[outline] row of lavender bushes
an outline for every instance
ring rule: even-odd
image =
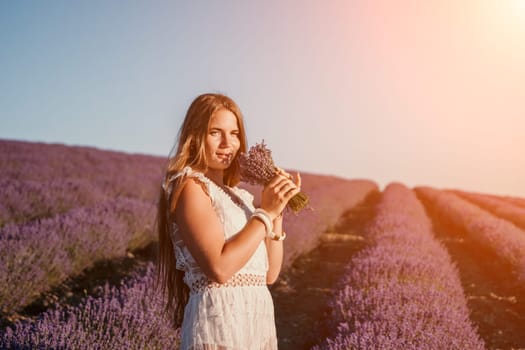
[[[39,294],[50,289],[70,276],[76,275],[100,260],[125,256],[128,251],[144,247],[155,238],[153,230],[154,206],[141,200],[125,197],[107,200],[92,206],[74,208],[65,213],[19,225],[9,224],[0,229],[0,308],[3,314],[8,315],[19,310],[37,298]]]
[[[392,183],[387,186],[377,207],[376,216],[366,230],[371,241],[370,246],[356,255],[348,265],[332,303],[332,329],[336,329],[335,335],[314,346],[314,350],[357,349],[485,349],[484,344],[470,321],[465,297],[460,281],[458,272],[446,250],[433,236],[431,223],[422,205],[411,190],[398,183]]]
[[[489,211],[497,216],[498,216],[513,223],[522,229],[525,229],[525,207],[521,207],[503,199],[485,195],[484,194],[467,192],[465,191],[455,190],[450,192],[452,192],[468,200],[484,209]]]
[[[163,158],[98,150],[94,148],[0,140],[0,184],[3,196],[0,205],[0,311],[3,316],[12,314],[31,302],[41,293],[50,289],[68,277],[78,274],[99,260],[124,256],[129,251],[144,247],[154,239],[153,226],[155,201],[163,163]]]
[[[87,297],[78,307],[61,306],[54,310],[43,313],[37,320],[28,322],[19,322],[13,327],[8,327],[0,340],[0,348],[5,349],[103,349],[107,350],[136,349],[177,349],[180,337],[179,331],[173,328],[163,312],[163,299],[156,291],[154,287],[154,266],[151,262],[142,273],[137,272],[136,275],[123,282],[119,288],[106,285],[100,298]]]
[[[445,218],[450,222],[455,225],[462,228],[472,239],[488,249],[494,251],[497,256],[511,265],[516,273],[518,280],[525,281],[525,231],[508,221],[498,217],[465,199],[455,194],[425,186],[415,188],[416,193],[425,200],[429,201],[438,215]]]
[[[495,198],[504,200],[511,204],[524,208],[525,208],[525,198],[512,196],[485,194],[488,196]]]
[[[0,178],[0,188],[2,188],[2,200],[0,206],[0,228],[10,223],[20,224],[40,218],[50,217],[54,215],[62,213],[79,206],[90,206],[107,198],[106,194],[100,189],[95,187],[88,181],[84,179],[62,179],[58,178],[48,182],[44,182],[32,180],[25,180],[9,178]]]
[[[95,197],[101,193],[107,197],[125,196],[153,202],[156,200],[157,190],[165,160],[160,157],[103,150],[90,147],[70,146],[59,144],[51,144],[6,140],[0,140],[0,180],[16,180],[20,199],[12,194],[9,201],[18,205],[30,198],[35,183],[44,187],[37,190],[36,197],[33,201],[38,202],[39,196],[43,199],[57,197],[70,196],[62,193],[72,185],[61,184],[62,181],[72,181],[74,185],[80,188],[73,188],[73,198],[68,197],[64,199],[66,203],[74,206],[74,201],[77,191],[80,203],[76,206],[91,203],[89,192],[96,192]],[[2,199],[4,207],[0,209],[0,218],[9,217],[3,211],[10,210]],[[86,195],[88,203],[82,201]]]
[[[15,348],[95,348],[158,349],[175,348],[178,332],[166,326],[170,323],[161,312],[162,298],[156,294],[153,305],[151,301],[153,290],[152,264],[145,278],[136,277],[119,289],[107,289],[100,298],[89,298],[77,307],[61,307],[56,311],[48,311],[42,314],[34,321],[20,321],[7,329],[3,345]],[[335,224],[339,212],[358,204],[370,191],[377,190],[377,185],[373,182],[361,180],[345,180],[323,176],[306,175],[303,188],[309,194],[313,210],[304,211],[298,215],[289,214],[284,218],[288,236],[285,247],[285,254],[289,261],[300,253],[303,246],[298,244],[302,239],[313,241],[319,238],[325,226]],[[251,188],[257,198],[260,188]],[[158,328],[158,332],[151,334]]]

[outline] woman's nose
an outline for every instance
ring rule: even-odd
[[[227,135],[222,135],[221,140],[221,146],[226,147],[230,145],[231,143],[231,138]]]

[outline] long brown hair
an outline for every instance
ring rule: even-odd
[[[157,224],[159,243],[157,259],[157,286],[167,297],[165,309],[172,319],[175,327],[181,326],[184,313],[184,309],[189,297],[189,288],[183,283],[184,271],[176,269],[176,259],[172,240],[170,236],[170,231],[174,217],[177,200],[186,179],[182,176],[177,177],[170,185],[169,181],[172,175],[181,171],[184,167],[189,166],[197,171],[206,172],[208,168],[205,145],[205,139],[207,135],[210,120],[214,113],[222,109],[226,109],[230,111],[236,116],[239,130],[240,147],[230,166],[224,172],[223,182],[229,186],[236,186],[240,180],[240,169],[238,159],[239,153],[246,152],[246,135],[243,122],[243,118],[239,108],[233,100],[225,95],[213,93],[206,93],[199,96],[191,103],[179,132],[175,155],[169,157],[164,177],[160,189],[157,214]],[[170,197],[166,190],[169,185],[173,186]]]

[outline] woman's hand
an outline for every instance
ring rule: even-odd
[[[289,200],[295,195],[300,192],[301,179],[298,172],[294,183],[292,176],[280,168],[278,168],[275,176],[263,189],[261,199],[261,208],[268,212],[272,220],[281,215]]]
[[[295,181],[293,177],[293,176],[285,171],[284,169],[277,167],[277,172],[292,180],[296,185],[296,186],[300,188],[301,186],[301,178],[299,173],[297,171]]]
[[[294,181],[295,185],[300,188],[299,189],[300,191],[302,181],[300,175],[298,171],[296,174],[295,180],[294,177],[283,169],[279,167],[276,167],[278,172],[291,180]],[[282,211],[276,219],[277,220],[281,220],[282,222],[284,210]],[[274,224],[275,226],[275,221]]]

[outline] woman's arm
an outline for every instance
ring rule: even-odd
[[[223,226],[220,222],[209,198],[198,181],[190,178],[183,186],[179,196],[175,211],[175,218],[180,230],[181,237],[190,252],[203,272],[211,279],[219,283],[225,283],[238,271],[242,268],[254,253],[260,243],[266,236],[266,227],[259,219],[250,218],[245,226],[233,237],[227,241],[224,238]],[[284,208],[290,198],[298,192],[299,188],[289,179],[282,175],[276,175],[274,179],[264,188],[261,203],[261,208],[265,209],[273,221]]]
[[[284,251],[283,244],[284,241],[279,241],[270,239],[266,236],[265,241],[268,257],[269,267],[267,274],[266,284],[273,284],[277,279],[280,273],[282,267]],[[274,228],[274,232],[277,236],[281,236],[283,234],[282,227],[282,223],[283,219],[282,214],[273,221]]]
[[[283,240],[273,240],[267,237],[265,240],[267,251],[269,264],[269,268],[267,274],[267,284],[273,284],[277,279],[282,268],[284,252],[284,247]],[[283,225],[283,211],[273,222],[274,232],[278,237],[282,236],[284,233],[282,225]],[[302,181],[299,173],[297,173],[295,180],[295,185],[298,190],[300,188]],[[289,179],[293,180],[292,176],[281,168],[278,168],[280,174]]]
[[[205,193],[201,185],[191,178],[185,183],[179,196],[175,212],[176,221],[180,229],[181,238],[203,272],[211,279],[219,283],[225,283],[236,272],[242,268],[254,253],[266,233],[264,224],[257,219],[250,219],[243,229],[231,239],[225,242],[223,228],[211,203],[210,197]]]

